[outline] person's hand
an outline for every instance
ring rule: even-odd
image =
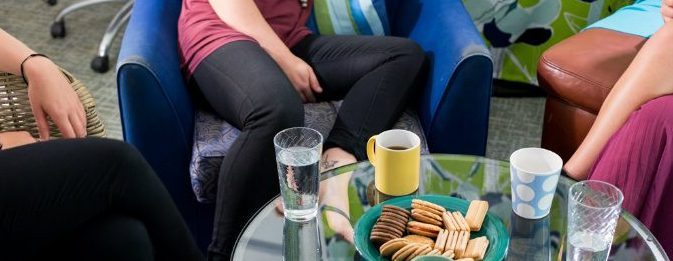
[[[54,122],[65,138],[86,137],[86,118],[84,108],[77,95],[70,85],[67,79],[57,66],[48,59],[41,57],[33,57],[25,62],[24,67],[25,76],[29,84],[28,89],[28,94],[33,114],[34,114],[41,139],[45,140],[49,139],[49,129],[47,121],[47,116]]]
[[[664,20],[665,24],[673,19],[673,0],[662,0],[661,9],[662,16]]]
[[[312,68],[305,62],[299,58],[293,55],[289,55],[289,57],[283,59],[279,59],[279,65],[299,94],[303,102],[314,102],[316,101],[314,93],[321,93],[322,89],[319,84],[318,80]]]
[[[0,144],[2,144],[2,150],[8,149],[28,144],[35,143],[37,140],[33,137],[26,131],[20,131],[16,132],[4,132],[0,133]]]

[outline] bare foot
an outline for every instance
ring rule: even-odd
[[[347,215],[349,214],[348,186],[352,173],[350,172],[333,177],[321,182],[320,191],[320,196],[322,204],[337,208]],[[328,226],[338,234],[346,241],[350,243],[354,243],[353,236],[353,228],[349,220],[349,216],[344,216],[336,211],[326,211],[326,217]],[[332,148],[325,151],[321,162],[321,172],[356,162],[355,157],[349,153],[339,148]]]
[[[353,173],[349,172],[328,179],[320,183],[319,194],[319,200],[322,204],[337,208],[347,215],[349,215],[348,184]],[[339,213],[334,211],[325,211],[328,226],[346,241],[352,244],[354,243],[354,232],[348,216],[346,217]],[[321,163],[321,173],[335,168],[356,162],[355,157],[349,153],[339,148],[332,148],[324,151]],[[284,214],[282,198],[278,197],[275,201],[275,210],[280,215]]]

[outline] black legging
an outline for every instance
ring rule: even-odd
[[[273,136],[281,129],[303,125],[303,107],[299,96],[284,73],[274,61],[258,44],[247,41],[237,41],[222,46],[209,56],[198,66],[193,75],[195,82],[212,108],[225,120],[242,131],[231,148],[220,169],[213,240],[209,248],[209,255],[213,257],[230,255],[238,233],[245,223],[258,208],[279,192],[274,153]],[[355,155],[359,161],[365,158],[365,143],[370,136],[392,127],[407,104],[409,94],[425,57],[419,46],[411,40],[392,37],[341,36],[308,36],[292,49],[293,53],[308,63],[314,69],[324,92],[316,95],[319,101],[344,99],[335,124],[325,141],[324,148],[339,147]]]
[[[0,151],[0,260],[204,260],[203,256],[196,245],[178,211],[165,188],[138,152],[123,142],[105,139],[89,138],[70,140],[58,140],[33,144],[6,150]]]

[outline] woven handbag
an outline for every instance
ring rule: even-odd
[[[26,131],[35,137],[39,136],[37,125],[30,106],[27,86],[22,77],[4,72],[0,72],[0,132],[15,131]],[[85,110],[87,121],[87,136],[105,137],[106,133],[103,124],[100,119],[96,110],[96,105],[94,99],[84,85],[65,70],[62,70],[64,74],[77,94]],[[50,137],[62,137],[62,135],[52,120],[48,118],[48,122],[50,131]]]

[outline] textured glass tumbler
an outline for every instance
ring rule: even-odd
[[[566,260],[598,260],[602,261],[607,260],[616,227],[621,211],[621,206],[623,199],[623,194],[618,188],[611,184],[605,182],[592,180],[577,182],[571,186],[569,190],[568,211],[568,227],[567,231],[568,241],[566,255]]]
[[[323,140],[322,135],[317,131],[309,128],[297,127],[283,130],[275,135],[274,141],[281,195],[283,200],[284,216],[290,220],[299,221],[307,221],[315,217],[317,213],[318,207],[319,169],[319,163],[322,151],[322,144]]]

